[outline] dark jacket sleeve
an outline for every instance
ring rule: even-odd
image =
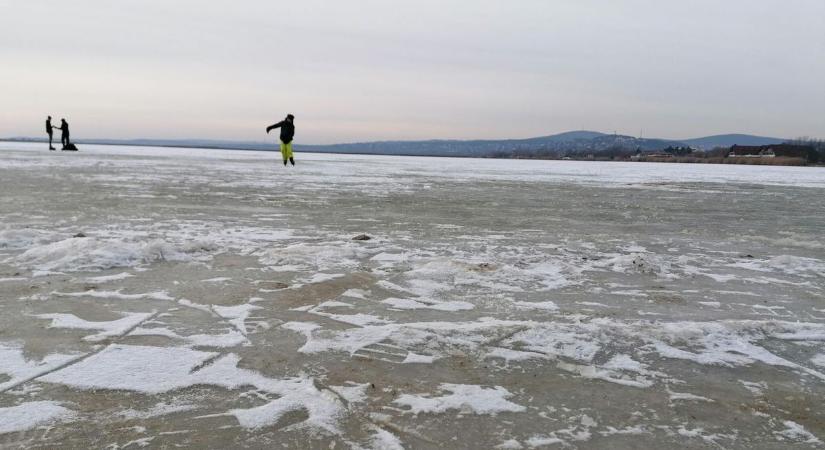
[[[284,123],[286,122],[282,121],[275,124],[269,126],[266,130],[268,132],[272,130],[272,129],[279,128],[284,125]]]

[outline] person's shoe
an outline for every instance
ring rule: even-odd
[[[56,150],[54,147],[49,147],[49,150],[53,151]]]
[[[285,167],[287,164],[287,160],[284,160],[283,162]]]
[[[293,158],[291,156],[289,159],[290,163],[291,161],[292,166],[295,166],[295,162]]]

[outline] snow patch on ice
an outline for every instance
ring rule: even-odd
[[[307,278],[303,278],[296,280],[297,283],[310,284],[320,283],[333,280],[339,278],[343,277],[346,275],[338,273],[336,274],[322,273],[316,273],[311,276]]]
[[[129,267],[161,261],[192,261],[191,253],[202,249],[198,247],[190,248],[178,248],[166,242],[158,240],[147,242],[131,242],[120,240],[103,240],[95,238],[71,238],[33,247],[14,258],[16,262],[28,268],[47,271],[59,271],[68,272],[104,270],[119,267]]]
[[[228,277],[215,277],[213,278],[212,278],[201,280],[201,282],[214,283],[224,283],[232,280],[232,278]]]
[[[402,363],[407,364],[430,364],[434,362],[437,358],[433,356],[427,355],[423,355],[409,352],[406,356]]]
[[[9,282],[22,281],[27,280],[27,278],[21,277],[7,277],[3,278],[0,278],[0,282]]]
[[[513,395],[501,386],[487,388],[477,385],[453,384],[444,383],[440,385],[440,390],[450,392],[450,394],[437,397],[430,397],[408,394],[404,394],[392,402],[401,406],[410,407],[406,411],[413,414],[428,413],[443,413],[449,410],[457,410],[462,413],[482,414],[495,415],[502,412],[524,412],[526,407],[507,401]]]
[[[805,429],[802,425],[790,420],[787,420],[782,422],[786,429],[782,431],[773,433],[778,436],[784,438],[794,441],[799,441],[810,444],[822,444],[822,441],[814,435]]]
[[[370,387],[370,383],[366,383],[360,384],[352,382],[347,382],[346,385],[340,386],[330,386],[330,388],[342,397],[349,403],[363,403],[367,398],[366,390]]]
[[[819,259],[795,256],[791,255],[780,255],[765,259],[754,259],[746,261],[741,261],[730,264],[731,267],[742,268],[754,271],[763,272],[776,272],[803,277],[809,277],[814,276],[825,277],[825,262]]]
[[[565,441],[559,438],[550,436],[543,436],[537,435],[529,438],[525,443],[531,448],[535,448],[539,447],[552,445],[557,444],[565,444]]]
[[[91,290],[76,292],[61,292],[55,291],[50,294],[52,295],[62,297],[87,297],[107,299],[130,300],[148,299],[166,301],[174,301],[175,299],[169,295],[167,291],[159,291],[146,293],[130,294],[121,294],[122,288],[115,291],[100,291],[93,289]]]
[[[162,416],[175,413],[190,411],[198,408],[196,405],[185,403],[179,403],[175,404],[171,403],[160,402],[146,410],[140,410],[128,409],[120,412],[117,414],[128,419],[145,419]]]
[[[701,396],[689,393],[685,393],[675,392],[668,389],[669,398],[671,402],[678,401],[693,401],[710,402],[714,402],[714,400]]]
[[[767,383],[763,382],[751,382],[740,380],[740,383],[751,393],[755,395],[761,396],[764,391],[768,387]]]
[[[572,422],[568,428],[556,430],[546,435],[534,435],[525,442],[530,448],[534,448],[557,444],[561,444],[565,446],[569,445],[568,441],[588,441],[592,436],[590,429],[598,425],[592,418],[585,414],[572,417],[568,421]]]
[[[349,242],[327,242],[318,244],[298,243],[279,248],[269,249],[256,253],[261,263],[276,271],[315,272],[320,272],[337,269],[351,269],[356,267],[359,260],[369,255],[369,250]]]
[[[247,334],[245,323],[251,312],[255,310],[261,309],[261,307],[248,303],[232,306],[221,306],[213,305],[211,308],[216,314],[225,319],[236,328],[237,331],[246,336]]]
[[[341,294],[341,296],[359,299],[366,299],[367,293],[368,292],[360,289],[349,289],[347,290]]]
[[[522,361],[532,359],[546,359],[548,356],[542,353],[522,351],[498,347],[494,347],[486,354],[485,358],[499,358],[503,359],[507,362],[514,361]]]
[[[824,374],[800,365],[776,355],[754,343],[766,337],[807,340],[825,337],[825,324],[813,324],[771,321],[744,321],[693,322],[678,322],[660,323],[650,329],[646,335],[642,335],[661,356],[668,358],[691,360],[701,364],[711,364],[727,366],[747,365],[757,362],[791,368],[825,380]],[[676,348],[671,344],[682,344],[694,351]]]
[[[301,377],[280,380],[267,378],[253,371],[237,367],[241,359],[235,354],[223,355],[177,347],[160,347],[121,345],[110,345],[100,352],[70,366],[43,376],[41,381],[62,384],[82,389],[102,389],[134,391],[149,394],[158,394],[201,384],[233,389],[249,386],[280,396],[278,399],[254,408],[229,410],[226,414],[235,416],[244,428],[257,428],[276,424],[283,415],[291,411],[304,410],[309,414],[305,425],[335,433],[338,432],[337,419],[342,412],[342,405],[332,393],[319,391],[311,378]]]
[[[606,257],[592,262],[590,267],[607,269],[619,273],[636,273],[652,275],[664,278],[671,278],[676,277],[671,272],[671,263],[665,257],[651,253],[639,253],[635,253],[606,255]]]
[[[4,382],[0,382],[0,391],[8,389],[24,381],[45,373],[70,361],[83,356],[78,354],[52,354],[45,356],[42,360],[38,361],[30,360],[25,357],[22,345],[7,342],[5,343],[0,342],[0,374],[6,375],[10,378]]]
[[[561,369],[569,372],[577,374],[583,378],[590,379],[600,380],[631,387],[646,388],[654,385],[651,380],[639,376],[631,377],[618,371],[605,368],[593,365],[585,365],[562,362],[559,362],[557,366]]]
[[[104,283],[121,280],[135,276],[127,272],[120,273],[111,275],[94,277],[87,277],[84,282],[91,283]]]
[[[473,309],[474,305],[470,303],[461,301],[443,301],[428,299],[388,298],[380,302],[394,308],[407,310],[418,309],[430,309],[442,311],[449,311],[451,312],[469,310]]]
[[[517,301],[513,303],[516,307],[524,309],[531,309],[553,311],[557,311],[559,308],[553,301],[535,302]]]
[[[26,249],[35,245],[42,245],[47,244],[64,239],[66,236],[60,233],[46,231],[34,229],[6,229],[0,231],[0,249],[17,250]]]
[[[377,426],[372,426],[370,427],[374,432],[370,439],[371,450],[404,450],[403,442],[394,434]]]
[[[100,330],[97,334],[85,336],[83,339],[90,342],[97,342],[112,337],[121,336],[129,330],[143,322],[156,313],[154,311],[147,313],[122,313],[123,318],[112,321],[88,321],[80,318],[72,314],[66,314],[56,313],[35,315],[35,317],[42,319],[52,319],[49,328],[63,328],[93,330]]]
[[[70,419],[75,414],[70,410],[53,401],[33,401],[10,407],[0,407],[0,435],[7,433],[29,430],[38,426],[45,425],[57,421],[64,421]]]
[[[250,343],[247,337],[235,329],[228,329],[224,334],[207,334],[181,335],[171,329],[160,327],[155,327],[149,328],[143,327],[139,327],[129,333],[129,336],[161,336],[177,340],[184,341],[189,346],[195,347],[199,346],[227,348]]]
[[[496,449],[507,450],[519,450],[523,448],[520,442],[514,439],[510,439],[495,446]]]

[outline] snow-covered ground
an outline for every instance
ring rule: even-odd
[[[84,145],[79,153],[47,152],[38,144],[0,143],[0,445],[89,448],[189,447],[388,448],[732,448],[823,447],[825,438],[825,171],[818,168],[422,158],[297,154],[297,168],[281,166],[277,153]],[[373,240],[351,240],[364,232]]]

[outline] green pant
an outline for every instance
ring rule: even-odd
[[[292,144],[292,142],[287,143],[281,142],[280,147],[280,148],[284,162],[293,157]]]

